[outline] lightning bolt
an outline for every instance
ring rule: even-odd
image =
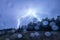
[[[36,11],[32,9],[29,9],[26,14],[25,14],[18,19],[18,22],[17,27],[18,29],[20,25],[20,21],[23,17],[23,19],[27,17],[29,17],[29,19],[32,17],[36,18],[38,21],[41,21],[39,17],[36,15]],[[20,28],[21,28],[21,27],[20,26]]]

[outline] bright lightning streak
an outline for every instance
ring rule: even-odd
[[[29,9],[27,13],[27,14],[24,15],[20,18],[25,18],[29,16],[32,17],[30,16],[35,17],[38,21],[42,21],[40,19],[36,14],[36,10],[35,9],[33,10],[34,9]]]
[[[36,14],[36,10],[34,9],[28,9],[28,10],[25,15],[21,16],[22,17],[18,19],[17,29],[18,27],[19,29],[20,23],[20,19],[22,19],[23,17],[23,19],[27,17],[31,17],[29,18],[33,17],[37,19],[38,21],[42,21],[40,19]],[[20,26],[20,28],[21,28],[21,27]]]
[[[19,28],[20,24],[20,18],[16,21],[18,22],[17,25],[17,30]]]

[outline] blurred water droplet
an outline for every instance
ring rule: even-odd
[[[39,32],[36,32],[34,33],[37,38],[40,34],[39,33]]]
[[[35,37],[34,33],[30,33],[30,37]]]
[[[58,30],[60,28],[56,25],[53,25],[52,28],[52,30]]]
[[[48,25],[48,21],[43,21],[43,25]]]
[[[55,25],[57,23],[53,22],[50,22],[50,26]]]
[[[23,37],[22,34],[18,34],[18,38],[22,38]]]
[[[35,26],[35,28],[34,26],[35,30],[39,30],[39,26]]]
[[[51,36],[51,32],[45,32],[45,36],[50,37]]]

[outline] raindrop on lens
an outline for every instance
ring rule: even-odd
[[[35,37],[34,33],[32,33],[31,32],[30,37]]]
[[[18,38],[22,38],[23,37],[22,34],[18,34]]]
[[[39,33],[39,32],[36,32],[34,33],[37,38],[40,34]]]
[[[45,36],[50,37],[51,36],[51,32],[45,32]]]
[[[56,25],[53,25],[52,28],[52,30],[56,31],[57,30],[60,28]]]
[[[43,21],[43,25],[48,25],[48,21]]]

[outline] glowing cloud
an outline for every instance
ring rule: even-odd
[[[37,11],[36,9],[31,8],[27,10],[26,14],[21,17],[21,18],[25,18],[29,16],[29,17],[33,17],[37,19],[39,21],[41,21],[39,17],[36,15]]]
[[[31,17],[33,17],[37,19],[38,21],[42,21],[40,19],[36,14],[37,13],[36,9],[30,8],[28,10],[27,8],[26,14],[25,14],[18,19],[17,29],[18,27],[19,29],[20,24],[20,20],[25,19],[23,18],[30,17],[27,19],[31,19]]]

